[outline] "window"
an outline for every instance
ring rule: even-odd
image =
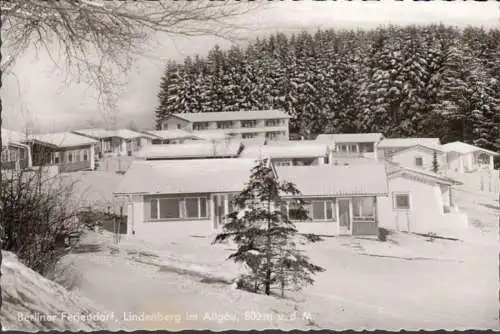
[[[232,128],[233,126],[233,122],[231,121],[219,121],[221,122],[217,122],[217,128],[220,129],[225,129]]]
[[[251,128],[256,127],[257,123],[257,121],[255,120],[244,120],[246,121],[241,121],[241,127],[244,128]]]
[[[415,158],[415,166],[420,167],[424,166],[423,165],[423,158],[420,156],[416,157]]]
[[[83,161],[88,161],[88,152],[89,151],[85,150],[83,152]]]
[[[15,150],[9,150],[9,161],[16,161],[18,160],[17,156],[17,151]]]
[[[273,119],[269,120],[266,120],[265,122],[265,126],[280,126],[281,124],[281,120],[279,119]]]
[[[170,199],[160,199],[159,202],[159,218],[162,219],[176,218],[180,218],[180,207],[179,209],[180,200],[176,198],[172,198]]]
[[[59,164],[60,162],[59,152],[54,152],[53,156],[54,164]]]
[[[347,152],[348,150],[347,146],[345,145],[339,145],[339,151],[342,152]]]
[[[349,152],[354,153],[354,152],[358,152],[358,148],[357,145],[353,144],[352,144],[350,145],[349,146]]]
[[[150,218],[153,219],[158,219],[158,200],[154,199],[152,199],[150,203]]]
[[[185,201],[186,217],[189,218],[206,218],[207,216],[207,199],[203,197],[199,198],[186,198]]]
[[[297,203],[294,201],[288,203],[288,217],[290,220],[303,221],[301,213],[299,213]],[[308,204],[304,205],[304,209],[307,211],[311,211],[307,209],[309,209],[309,205]]]
[[[198,123],[193,123],[193,130],[196,131],[204,130],[208,129],[209,124],[207,123],[209,122],[200,122]]]
[[[374,152],[374,144],[372,143],[361,143],[359,144],[360,152],[367,152],[369,153]]]
[[[336,221],[336,213],[335,204],[333,200],[314,200],[304,205],[304,209],[308,212],[308,216],[314,221]],[[289,215],[289,219],[294,220],[299,220],[298,213],[296,213],[296,207],[297,207],[295,203],[289,203],[289,210],[288,208]]]
[[[292,165],[292,161],[290,160],[282,160],[280,161],[276,161],[275,164],[277,166],[290,166]]]
[[[310,216],[315,220],[324,220],[326,216],[325,209],[325,202],[321,201],[313,201],[311,205],[312,207],[312,214],[310,211]]]
[[[181,124],[177,124],[177,129],[181,129],[182,128]]]
[[[234,202],[235,199],[238,194],[236,193],[231,193],[229,194],[228,195],[228,204],[230,213],[232,211],[238,210],[237,209],[237,207],[235,203]]]
[[[6,149],[2,151],[1,154],[1,161],[4,162],[8,161],[9,154],[7,153],[9,152],[8,149]]]
[[[279,132],[267,132],[265,136],[267,137],[265,138],[272,140],[276,140],[278,136]]]
[[[73,160],[73,154],[70,150],[70,152],[67,152],[67,159],[69,163],[70,161],[70,164]]]
[[[352,202],[353,204],[353,217],[362,218],[374,218],[375,216],[375,198],[373,197],[354,197]]]
[[[394,194],[394,207],[395,209],[404,210],[409,210],[410,208],[410,198],[409,194],[401,193],[399,194]]]
[[[255,137],[257,135],[254,133],[243,133],[242,135],[242,139],[250,139]]]
[[[490,161],[490,157],[486,154],[482,153],[476,157],[476,162],[477,164],[488,165]]]

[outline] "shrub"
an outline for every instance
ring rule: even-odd
[[[78,229],[78,222],[72,209],[71,199],[73,184],[68,182],[58,175],[54,177],[48,177],[41,168],[39,171],[25,171],[4,173],[1,184],[2,190],[0,200],[3,204],[1,215],[2,219],[1,224],[3,231],[2,249],[15,253],[23,263],[40,274],[45,275],[54,268],[55,263],[67,252],[65,239],[69,237],[69,233]]]

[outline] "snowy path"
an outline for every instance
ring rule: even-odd
[[[453,254],[461,260],[409,260],[371,256],[360,254],[370,243],[364,240],[356,240],[358,247],[351,248],[342,241],[330,239],[311,247],[309,253],[316,263],[325,267],[327,271],[316,276],[316,284],[297,296],[298,302],[242,292],[222,283],[202,283],[203,270],[200,276],[171,272],[179,265],[215,272],[224,271],[225,264],[229,270],[231,263],[224,261],[220,247],[207,262],[206,254],[209,242],[197,238],[198,245],[193,241],[175,245],[170,251],[179,255],[174,263],[166,250],[156,253],[150,249],[140,258],[156,265],[140,263],[129,250],[112,255],[108,249],[98,253],[72,254],[71,258],[83,274],[80,290],[91,299],[122,316],[131,329],[210,329],[214,330],[235,329],[295,328],[312,329],[323,328],[346,329],[381,328],[385,329],[494,328],[497,324],[498,259],[494,249],[486,245],[473,247],[463,244],[452,244]],[[142,313],[153,315],[160,311],[164,319],[155,321],[131,320],[129,312],[138,316]],[[435,241],[429,247],[448,249]],[[162,261],[169,265],[169,270],[160,270]],[[184,254],[175,247],[186,249]],[[217,317],[227,316],[223,321]],[[250,315],[254,318],[245,320]]]

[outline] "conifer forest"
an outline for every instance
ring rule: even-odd
[[[243,47],[234,46],[226,51],[217,46],[210,50],[207,57],[186,57],[183,63],[168,62],[163,75],[159,93],[159,105],[155,111],[156,123],[171,113],[228,111],[266,109],[282,109],[291,116],[290,131],[311,139],[320,133],[381,132],[387,137],[439,137],[443,143],[459,140],[498,152],[500,147],[500,30],[471,27],[459,28],[441,25],[422,26],[386,26],[371,30],[318,30],[312,33],[305,31],[293,34],[280,33],[255,39]]]

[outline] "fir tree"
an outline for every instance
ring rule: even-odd
[[[432,169],[432,170],[434,173],[438,173],[439,171],[439,166],[437,156],[437,152],[435,151],[433,151]]]
[[[293,183],[285,182],[280,183],[276,180],[272,168],[268,166],[268,162],[264,160],[259,162],[253,169],[248,183],[241,193],[234,198],[234,205],[236,209],[227,216],[229,222],[224,225],[223,232],[216,236],[214,243],[220,242],[231,239],[237,244],[237,251],[228,257],[236,262],[244,263],[249,270],[248,274],[243,275],[238,282],[240,287],[259,292],[262,288],[266,295],[270,295],[273,288],[280,288],[283,294],[286,286],[298,289],[304,285],[313,283],[312,275],[325,269],[311,263],[307,257],[296,246],[295,242],[297,231],[294,225],[289,219],[285,208],[287,203],[281,196],[286,195],[297,197],[300,193]],[[296,199],[290,203],[294,209],[294,216],[304,220],[309,219],[302,200]]]

